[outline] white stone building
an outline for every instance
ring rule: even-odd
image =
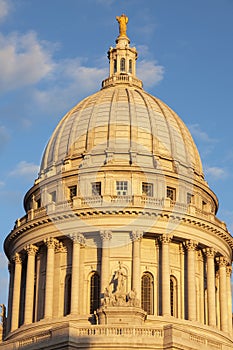
[[[9,261],[10,278],[7,317],[2,306],[3,339],[0,343],[0,350],[27,349],[112,349],[160,349],[173,350],[208,349],[229,350],[233,348],[232,328],[231,273],[233,240],[224,223],[217,218],[218,200],[205,181],[198,151],[189,131],[177,114],[161,101],[143,90],[142,83],[136,76],[137,50],[131,47],[126,32],[128,18],[124,15],[118,17],[119,33],[115,48],[109,48],[108,55],[110,66],[109,77],[102,82],[102,89],[79,103],[66,114],[55,129],[44,153],[39,176],[30,190],[25,195],[24,203],[26,214],[16,222],[15,226],[6,238],[4,248]]]

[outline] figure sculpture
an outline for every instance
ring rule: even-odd
[[[126,32],[127,30],[128,17],[124,14],[120,15],[122,16],[117,16],[116,18],[119,24],[119,36],[127,36]]]

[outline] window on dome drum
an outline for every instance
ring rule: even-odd
[[[71,274],[67,274],[67,275],[65,279],[65,283],[64,300],[64,316],[70,314],[71,308]]]
[[[191,193],[187,193],[187,204],[190,205],[188,204],[193,204],[193,197],[194,197]]]
[[[129,63],[129,73],[132,73],[132,60],[130,58]]]
[[[92,196],[100,196],[101,194],[101,182],[96,182],[92,183]]]
[[[39,200],[36,200],[37,205],[37,209],[40,208],[41,208],[41,198],[37,199]]]
[[[116,184],[116,188],[117,196],[126,196],[128,193],[128,182],[126,181],[117,181]]]
[[[172,200],[170,201],[175,201],[176,199],[176,189],[171,187],[167,187],[167,198],[169,198]]]
[[[153,184],[151,183],[142,182],[142,195],[149,197],[153,197]]]
[[[120,63],[120,70],[121,72],[125,72],[125,58],[121,58]]]
[[[99,306],[100,288],[100,278],[98,273],[96,272],[95,272],[91,275],[90,284],[90,313],[92,314]]]
[[[77,196],[77,187],[75,184],[74,186],[70,186],[69,189],[69,196],[70,200],[73,200],[73,197]]]
[[[50,195],[51,201],[56,203],[56,191],[54,191],[50,193]]]
[[[114,73],[118,72],[117,71],[117,61],[118,60],[114,59]]]
[[[206,211],[207,208],[207,204],[203,199],[202,204],[202,210],[205,211]]]
[[[173,276],[171,276],[170,279],[170,300],[171,312],[171,316],[177,317],[177,281],[175,277]]]
[[[154,282],[153,277],[150,272],[145,272],[142,277],[141,282],[141,297],[142,309],[147,312],[148,315],[152,315],[154,311],[153,310],[154,289]]]

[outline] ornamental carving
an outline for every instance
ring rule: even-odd
[[[169,244],[171,241],[173,237],[173,235],[171,234],[163,234],[163,235],[159,237],[161,238],[159,238],[162,244]]]
[[[85,238],[83,234],[78,232],[79,233],[74,233],[69,235],[71,239],[72,239],[74,244],[80,244],[81,246],[85,246],[86,242]]]
[[[104,231],[100,231],[100,236],[102,240],[102,241],[111,240],[112,238],[112,232],[110,230],[106,230]]]
[[[228,265],[228,261],[227,261],[226,257],[221,256],[216,258],[217,263],[219,266],[220,267],[226,267]]]
[[[54,238],[50,237],[49,237],[45,239],[44,238],[44,242],[48,249],[55,249],[55,247],[58,242],[58,240]]]
[[[195,251],[198,245],[198,242],[193,240],[188,240],[190,241],[186,241],[185,244],[187,250],[190,251]]]
[[[22,262],[22,260],[19,254],[20,253],[15,253],[15,254],[12,260],[16,263],[14,264],[21,264]]]
[[[31,256],[35,256],[38,251],[38,247],[34,245],[30,244],[29,244],[25,246],[24,249],[27,253],[28,257],[29,255]]]
[[[232,266],[227,266],[226,270],[227,276],[227,277],[231,277],[232,271]]]
[[[143,235],[143,231],[135,230],[137,231],[132,231],[131,233],[131,237],[132,241],[140,241],[142,239]]]
[[[216,253],[216,251],[211,247],[203,249],[203,251],[205,254],[207,258],[214,258]]]
[[[62,242],[57,242],[55,245],[55,252],[58,253],[63,253],[67,252],[67,250],[65,246],[64,246]]]

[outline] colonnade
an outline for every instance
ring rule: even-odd
[[[207,308],[206,324],[217,328],[217,319],[218,315],[217,311],[216,288],[216,266],[218,267],[219,289],[219,327],[222,331],[232,333],[231,276],[231,267],[225,257],[216,254],[213,248],[208,247],[202,250],[205,256],[206,276]],[[195,282],[197,265],[196,252],[198,247],[198,243],[192,240],[186,240],[183,245],[186,249],[187,257],[187,279],[186,283],[187,313],[187,319],[191,321],[197,321],[197,306]],[[170,259],[170,243],[173,237],[168,234],[164,234],[159,237],[159,241],[161,246],[161,292],[162,296],[161,301],[162,316],[171,316],[171,310],[170,278],[171,272]],[[79,315],[80,294],[77,292],[80,288],[80,247],[85,245],[85,237],[80,233],[70,235],[72,242],[71,299],[71,305],[70,312],[74,315]],[[49,237],[43,241],[47,248],[46,276],[44,305],[44,319],[50,319],[53,317],[54,273],[54,260],[56,247],[62,244],[58,239]],[[38,251],[38,246],[30,244],[24,248],[27,255],[26,285],[25,292],[24,319],[24,324],[29,324],[33,322],[34,295],[35,275],[35,257]],[[14,265],[13,272],[13,285],[11,307],[11,331],[17,330],[19,323],[20,302],[22,267],[22,260],[20,254],[16,253],[12,261]],[[144,233],[140,231],[134,231],[131,233],[132,247],[132,290],[134,288],[140,301],[141,298],[141,241]],[[108,285],[110,273],[109,269],[110,263],[110,242],[112,238],[112,231],[100,231],[102,246],[100,279],[100,290],[102,294]]]

